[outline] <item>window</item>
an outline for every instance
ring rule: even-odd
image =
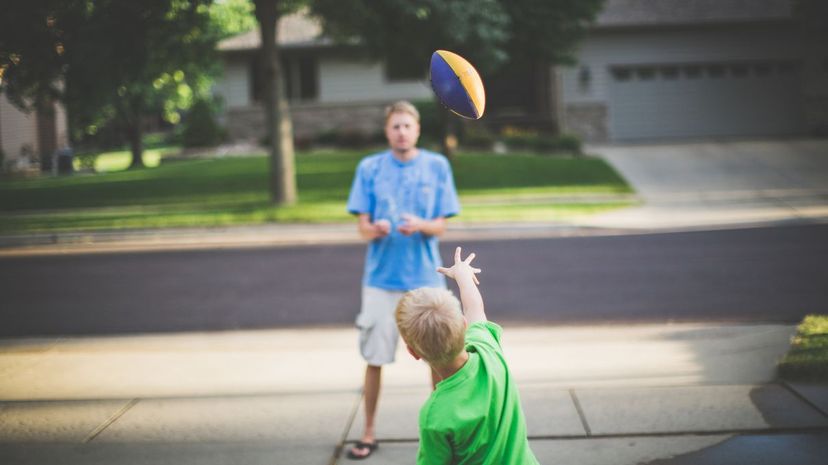
[[[612,68],[611,72],[614,79],[620,81],[626,81],[630,80],[631,76],[631,70],[628,68]]]
[[[677,79],[679,75],[679,71],[678,67],[674,66],[664,66],[659,69],[660,76],[664,79],[671,80]]]
[[[732,76],[741,78],[743,77],[747,77],[749,73],[749,66],[745,64],[735,64],[730,66],[730,73]]]
[[[282,57],[280,61],[282,78],[283,92],[290,102],[314,100],[318,97],[318,68],[316,59],[312,56],[301,55],[290,57]],[[251,101],[260,102],[264,99],[262,84],[262,71],[257,58],[251,61],[250,72],[250,83]]]
[[[316,60],[312,57],[308,56],[300,56],[295,58],[287,60],[285,64],[284,75],[286,76],[285,83],[285,95],[292,101],[301,101],[314,100],[318,95],[318,76]]]
[[[578,73],[578,88],[581,93],[587,93],[590,91],[591,83],[592,78],[590,68],[586,66],[582,66]]]
[[[725,73],[725,67],[720,64],[711,64],[706,67],[706,70],[709,77],[716,78],[720,78],[724,77]]]
[[[394,58],[385,63],[385,74],[386,80],[390,82],[397,81],[424,80],[427,75],[427,70],[420,61],[411,59],[407,56],[404,57]]]
[[[765,77],[769,76],[772,72],[773,69],[770,63],[758,63],[753,65],[753,75],[760,77]]]
[[[701,77],[702,72],[702,68],[697,65],[687,65],[682,68],[683,73],[685,77],[693,79]]]
[[[788,75],[793,74],[796,70],[796,63],[788,61],[784,61],[779,63],[778,62],[777,70],[780,75]]]
[[[640,80],[649,80],[654,79],[655,75],[655,68],[649,67],[640,67],[636,69],[636,77]]]

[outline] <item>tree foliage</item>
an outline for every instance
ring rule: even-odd
[[[500,0],[510,19],[513,26],[509,34],[508,52],[511,59],[538,60],[553,64],[571,64],[574,60],[574,49],[578,41],[583,37],[596,16],[603,6],[605,0]]]
[[[257,27],[257,23],[254,12],[254,7],[253,2],[246,0],[225,0],[221,1],[217,1],[210,6],[210,15],[212,23],[217,29],[219,35],[219,39],[223,39],[247,32]]]
[[[603,0],[323,0],[315,0],[312,4],[312,12],[321,18],[325,34],[342,43],[357,43],[365,47],[374,57],[384,59],[391,67],[409,62],[420,62],[424,70],[432,53],[435,49],[447,49],[459,53],[470,60],[483,72],[494,70],[508,62],[542,60],[548,63],[567,63],[572,61],[574,46],[583,35],[603,5]]]
[[[325,34],[342,44],[360,45],[374,58],[384,61],[389,71],[400,70],[407,76],[425,75],[431,55],[436,49],[447,49],[458,53],[468,59],[484,75],[507,77],[510,86],[522,86],[534,93],[531,111],[541,112],[548,104],[548,78],[550,65],[573,63],[574,47],[586,32],[605,1],[603,0],[315,0],[312,4],[312,12],[321,18]],[[444,153],[450,157],[454,118],[443,117]],[[498,102],[496,93],[489,101],[491,107],[512,104]]]
[[[418,1],[400,0],[317,0],[311,3],[311,12],[320,17],[325,34],[341,43],[359,44],[374,57],[383,59],[389,68],[406,70],[419,69],[425,74],[431,54],[437,49],[448,49],[462,54],[483,70],[494,68],[506,60],[505,46],[509,37],[510,21],[503,6],[496,0],[422,0]]]
[[[219,70],[214,46],[220,31],[211,21],[208,0],[143,0],[139,2],[112,0],[29,0],[19,2],[4,15],[0,29],[0,65],[4,69],[4,92],[22,109],[56,98],[66,103],[74,135],[93,133],[102,125],[114,120],[125,130],[133,155],[132,166],[141,166],[141,145],[142,125],[145,115],[162,112],[169,121],[177,123],[181,111],[189,107],[196,96],[208,93],[212,74]]]

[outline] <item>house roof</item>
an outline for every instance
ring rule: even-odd
[[[319,21],[303,12],[299,12],[283,16],[279,19],[277,27],[277,43],[283,48],[314,46],[329,44],[331,40],[321,37],[322,28]],[[218,50],[223,51],[237,51],[259,49],[261,42],[261,37],[259,27],[245,33],[219,41]]]
[[[605,6],[596,19],[596,27],[668,26],[673,25],[704,24],[789,20],[793,18],[794,0],[607,0]]]

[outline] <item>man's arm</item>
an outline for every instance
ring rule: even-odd
[[[449,268],[439,267],[437,271],[453,279],[457,282],[460,292],[461,301],[464,313],[469,324],[481,321],[487,321],[485,313],[483,299],[477,287],[479,283],[476,274],[482,271],[478,268],[473,268],[470,264],[475,257],[474,253],[469,254],[465,260],[461,260],[461,248],[457,247],[454,258],[455,261],[453,266]]]
[[[387,236],[390,232],[391,226],[389,220],[379,220],[375,222],[371,222],[370,215],[366,213],[360,213],[358,216],[358,230],[362,239],[371,240]]]

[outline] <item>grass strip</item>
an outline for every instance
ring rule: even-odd
[[[805,381],[828,381],[828,315],[807,315],[797,329],[797,334],[793,339],[791,348],[779,365],[779,375],[785,379]]]
[[[296,173],[300,201],[291,206],[274,206],[269,201],[267,186],[269,172],[267,157],[260,154],[238,157],[162,162],[155,168],[27,179],[7,179],[0,182],[0,234],[11,234],[106,229],[222,226],[274,222],[296,222],[309,223],[354,221],[345,211],[345,204],[356,167],[364,152],[341,150],[327,150],[297,154]],[[456,183],[463,207],[462,221],[540,221],[565,219],[623,207],[633,204],[629,186],[602,160],[590,158],[550,157],[517,154],[507,156],[482,153],[466,153],[458,156],[453,162]],[[125,160],[128,154],[114,153],[106,156]],[[103,159],[102,163],[117,165],[117,161]]]

